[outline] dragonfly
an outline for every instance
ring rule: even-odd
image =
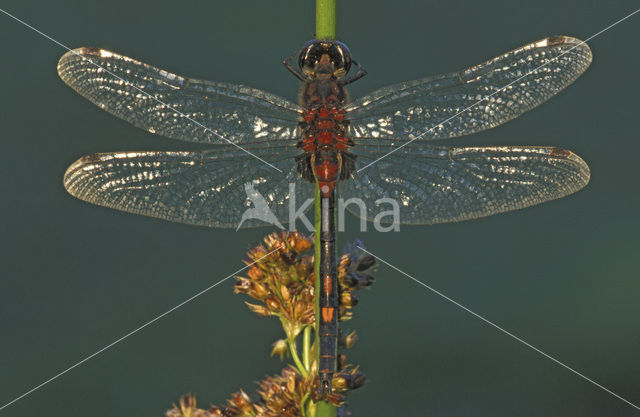
[[[63,184],[71,195],[94,204],[176,222],[218,228],[246,228],[266,225],[264,216],[245,216],[246,211],[266,206],[276,225],[289,219],[290,199],[313,199],[318,191],[321,201],[319,240],[318,363],[320,386],[325,394],[331,394],[331,380],[336,369],[338,288],[336,269],[335,205],[337,196],[360,199],[364,205],[346,207],[354,215],[374,221],[380,198],[396,200],[401,224],[422,225],[462,221],[523,208],[569,195],[588,184],[590,173],[587,164],[571,151],[553,146],[451,146],[447,140],[496,127],[540,105],[577,79],[588,68],[593,54],[584,42],[568,36],[552,36],[529,44],[460,71],[404,82],[379,89],[352,102],[347,99],[346,86],[367,74],[344,43],[334,40],[310,40],[297,55],[298,68],[291,64],[296,53],[282,63],[302,83],[298,104],[268,92],[242,85],[184,77],[100,48],[78,48],[63,55],[57,66],[62,81],[104,110],[150,133],[203,145],[207,149],[192,151],[143,151],[98,153],[80,158],[67,169]]]

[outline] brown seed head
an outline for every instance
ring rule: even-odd
[[[288,347],[287,342],[285,339],[281,339],[274,342],[273,347],[271,352],[271,356],[275,356],[275,355],[279,356],[281,360],[288,354]]]
[[[177,407],[174,403],[174,407],[166,412],[165,415],[167,417],[217,417],[222,415],[213,414],[206,410],[196,408],[196,398],[189,394],[188,394],[180,398],[179,405]]]
[[[340,343],[341,347],[348,349],[352,348],[355,344],[357,340],[357,335],[356,331],[353,331],[348,334],[340,339]]]
[[[301,254],[311,248],[312,241],[299,233],[289,233],[283,232],[271,234],[264,238],[264,244],[249,250],[247,263],[252,264],[247,273],[247,277],[238,277],[233,291],[248,295],[261,302],[256,305],[250,305],[251,310],[263,316],[270,315],[276,315],[290,323],[292,329],[297,329],[311,323],[310,318],[314,316],[315,302],[313,296],[314,283],[313,278],[313,264],[311,256]],[[267,257],[263,257],[275,248],[282,248]]]

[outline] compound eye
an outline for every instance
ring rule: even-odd
[[[304,74],[310,77],[319,74],[326,74],[338,78],[345,76],[351,67],[351,56],[348,47],[339,41],[322,41],[314,40],[306,44],[302,49],[300,53],[298,63],[300,68]]]
[[[310,41],[303,47],[300,53],[298,63],[300,68],[306,75],[310,75],[314,70],[320,59],[322,51],[322,45],[317,41]]]
[[[333,75],[337,78],[343,77],[349,72],[352,62],[350,52],[347,46],[340,42],[336,41],[331,49],[331,60],[334,66],[334,71]]]

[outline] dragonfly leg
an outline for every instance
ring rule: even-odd
[[[291,59],[292,59],[298,56],[298,53],[294,53],[283,60],[282,64],[284,65],[286,69],[290,71],[295,77],[302,81],[305,81],[305,77],[292,65],[290,63]]]
[[[364,67],[356,61],[352,59],[352,63],[355,64],[358,68],[358,72],[352,76],[341,81],[341,85],[346,85],[358,80],[367,75],[368,73]]]

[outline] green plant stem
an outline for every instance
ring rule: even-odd
[[[300,407],[302,415],[302,417],[308,417],[309,415],[309,413],[307,411],[307,405],[309,402],[309,393],[308,393],[304,395],[301,401]]]
[[[335,39],[337,30],[336,29],[337,24],[336,20],[337,14],[336,6],[337,0],[316,0],[316,39]]]
[[[332,404],[328,402],[322,401],[316,402],[316,417],[337,417],[337,407]]]
[[[304,378],[305,377],[309,374],[308,373],[307,369],[304,365],[300,359],[297,350],[297,345],[295,339],[288,339],[289,349],[293,360],[296,366]]]
[[[310,354],[311,348],[311,325],[306,326],[303,332],[303,363],[306,369],[309,370],[311,366],[311,352]]]
[[[315,187],[315,199],[314,203],[315,215],[314,255],[315,297],[315,337],[314,342],[316,350],[316,354],[319,354],[319,339],[318,334],[320,319],[319,297],[321,284],[320,281],[320,269],[321,247],[320,241],[321,223],[321,202],[319,186],[316,180]]]
[[[315,217],[314,221],[315,225],[314,246],[314,265],[315,287],[314,291],[315,295],[315,336],[314,341],[316,353],[319,352],[319,345],[318,330],[320,317],[319,302],[320,280],[319,272],[320,266],[320,245],[321,211],[319,186],[316,180],[315,187],[315,193],[314,210]],[[309,401],[309,408],[308,415],[315,417],[319,417],[317,414],[317,404]]]

